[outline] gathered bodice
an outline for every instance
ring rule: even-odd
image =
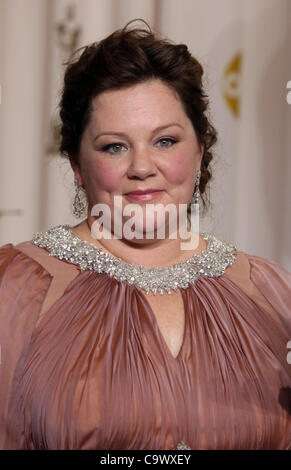
[[[109,273],[80,267],[74,254],[71,259],[61,258],[61,253],[50,253],[48,247],[35,245],[29,241],[15,246],[9,244],[0,248],[0,296],[1,308],[0,325],[2,350],[1,379],[0,405],[1,427],[1,448],[48,449],[173,449],[183,442],[192,449],[291,449],[290,395],[291,387],[291,366],[287,361],[287,343],[291,338],[291,275],[275,262],[239,251],[227,253],[228,259],[223,271],[215,276],[199,275],[181,291],[185,312],[184,338],[178,356],[174,359],[166,344],[146,295],[137,285],[118,279]],[[38,323],[41,312],[45,313]]]

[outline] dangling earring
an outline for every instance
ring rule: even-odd
[[[76,192],[74,200],[72,206],[73,204],[73,215],[77,218],[79,218],[84,217],[88,208],[88,203],[85,189],[80,185],[79,184],[77,179],[75,177],[74,181]]]
[[[194,189],[194,191],[191,202],[192,204],[196,204],[199,206],[200,197],[199,186],[200,182],[201,170],[199,170],[196,176],[195,184]]]
[[[195,181],[194,190],[191,200],[190,206],[188,210],[187,220],[190,225],[190,230],[199,233],[199,205],[200,195],[199,188],[201,172],[200,169],[197,173]]]

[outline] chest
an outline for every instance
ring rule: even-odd
[[[14,397],[23,397],[27,440],[32,436],[31,448],[72,449],[170,449],[182,440],[192,448],[209,449],[236,448],[285,448],[279,430],[286,430],[290,417],[278,402],[280,390],[287,387],[290,379],[282,374],[282,366],[274,354],[270,356],[272,349],[263,347],[266,341],[258,342],[262,335],[264,317],[256,329],[241,321],[241,311],[220,305],[210,306],[207,313],[198,305],[196,292],[141,296],[133,288],[122,295],[113,282],[106,288],[108,280],[91,276],[81,297],[74,283],[46,315],[48,320],[35,334],[25,357],[20,379],[15,381]],[[174,357],[183,347],[178,360],[173,360],[165,353],[166,345]],[[255,308],[249,312],[251,319],[256,313]],[[237,335],[233,335],[233,323],[237,329]],[[286,442],[290,442],[290,438],[286,431]],[[242,345],[240,338],[248,338]],[[282,348],[287,345],[283,337]]]
[[[162,338],[169,350],[169,351],[174,358],[177,357],[182,346],[184,336],[185,324],[185,311],[183,298],[180,291],[169,294],[159,295],[149,294],[145,296],[150,306],[160,334]]]

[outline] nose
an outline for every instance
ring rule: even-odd
[[[148,176],[152,176],[156,174],[156,169],[154,161],[151,154],[149,150],[144,148],[134,149],[132,152],[131,158],[127,173],[129,178],[132,179],[134,178],[143,179],[147,178]]]

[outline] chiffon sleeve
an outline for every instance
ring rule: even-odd
[[[272,260],[258,256],[246,254],[250,265],[250,276],[251,280],[266,300],[271,306],[278,316],[282,323],[290,334],[290,341],[291,339],[291,274],[284,268],[276,262]]]
[[[11,433],[11,426],[8,422],[8,411],[13,381],[15,380],[15,372],[18,362],[28,347],[33,330],[51,281],[51,276],[42,266],[9,243],[0,247],[0,363],[0,449],[6,448],[21,449],[23,445],[23,425],[21,415],[13,424],[13,433]]]

